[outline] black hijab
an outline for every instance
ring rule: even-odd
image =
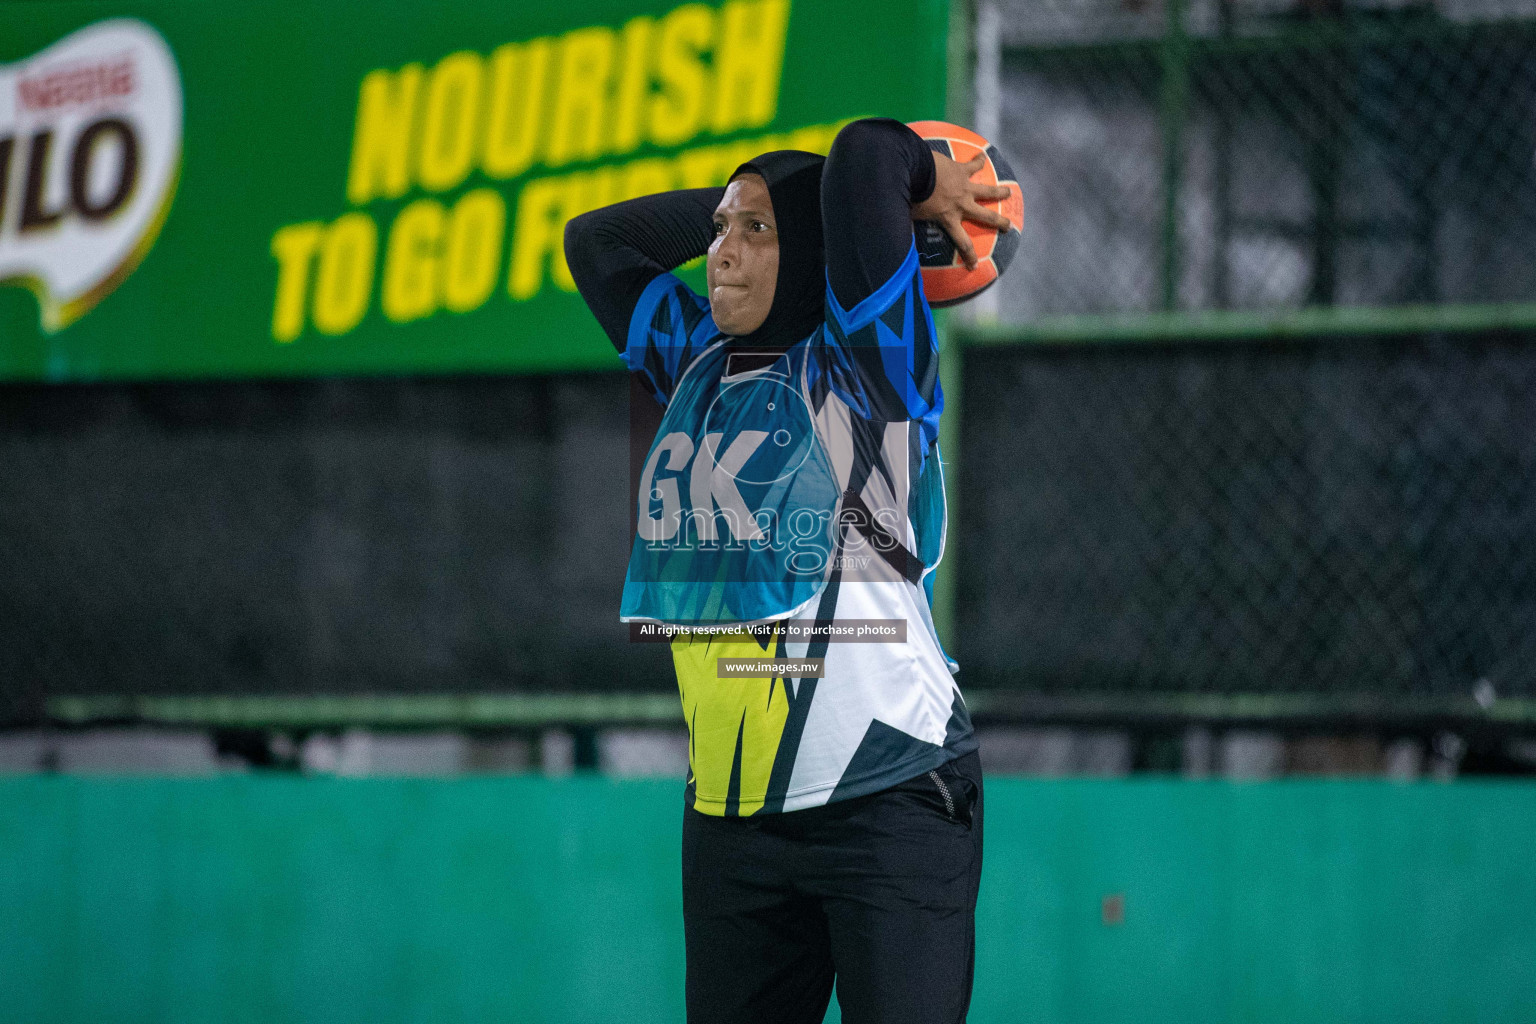
[[[822,323],[826,285],[820,194],[823,157],[805,151],[783,150],[765,153],[739,166],[731,179],[745,173],[756,173],[765,179],[771,200],[779,241],[778,275],[772,303],[765,321],[755,332],[735,339],[738,346],[783,350],[807,338]]]

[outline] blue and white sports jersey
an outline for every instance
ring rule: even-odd
[[[843,310],[828,287],[824,325],[774,359],[745,362],[740,348],[715,327],[706,302],[670,273],[653,279],[633,314],[624,360],[643,375],[666,410],[640,479],[637,524],[621,607],[623,621],[696,625],[885,620],[903,624],[904,640],[829,642],[824,628],[805,640],[761,631],[674,638],[673,651],[690,739],[690,800],[699,811],[730,815],[793,810],[878,791],[976,748],[974,733],[931,618],[933,571],[943,552],[945,521],[942,469],[937,440],[942,399],[933,316],[923,295],[915,246],[892,278],[853,310]],[[823,659],[822,678],[720,677],[715,664],[720,657]]]

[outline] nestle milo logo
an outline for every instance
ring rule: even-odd
[[[153,28],[135,19],[111,19],[84,27],[24,61],[0,67],[0,282],[28,286],[38,298],[42,326],[56,332],[81,317],[128,276],[150,249],[168,212],[180,163],[182,97],[178,71],[168,46]]]

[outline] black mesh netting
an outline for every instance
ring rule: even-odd
[[[512,690],[631,690],[672,686],[665,645],[632,644],[616,616],[630,537],[628,384],[621,374],[550,377],[11,386],[0,388],[0,723],[37,720],[51,694],[322,694]]]
[[[967,356],[960,526],[959,622],[961,678],[970,685],[1017,687],[1039,692],[1362,693],[1404,697],[1536,696],[1536,339],[1506,335],[1136,348],[1101,346],[974,351]]]

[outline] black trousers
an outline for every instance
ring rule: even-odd
[[[834,981],[846,1024],[958,1024],[966,1019],[974,972],[974,918],[982,856],[982,783],[978,754],[972,753],[879,793],[804,810],[742,818],[716,817],[685,809],[682,858],[688,1024],[822,1024]]]

